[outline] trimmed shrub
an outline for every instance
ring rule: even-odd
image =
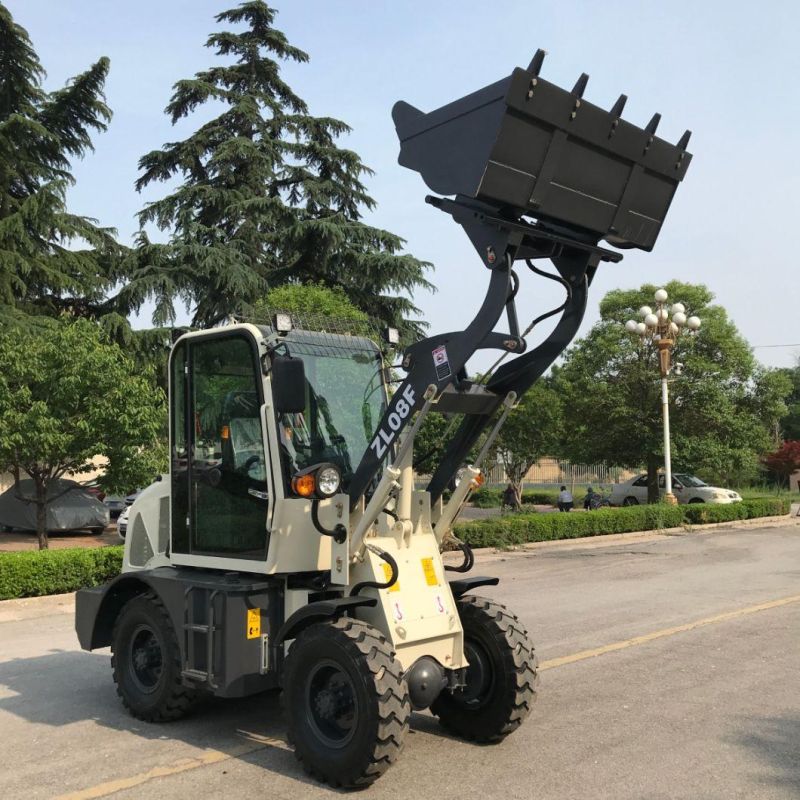
[[[122,565],[123,546],[91,548],[74,548],[38,551],[0,552],[0,600],[70,592],[82,588],[100,585],[120,573]]]
[[[710,522],[723,522],[789,513],[790,503],[788,499],[774,498],[721,505],[703,504],[676,506],[660,504],[604,509],[587,513],[522,513],[489,519],[458,523],[454,531],[459,538],[474,547],[506,547],[523,543],[679,527],[685,524],[700,524]]]
[[[472,506],[480,508],[489,508],[500,507],[502,500],[503,489],[492,487],[482,487],[472,493],[470,497],[470,502]],[[538,489],[534,490],[523,490],[522,495],[522,505],[553,505],[557,504],[558,489]]]

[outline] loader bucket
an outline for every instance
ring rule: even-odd
[[[691,134],[687,131],[676,146],[656,136],[659,114],[643,129],[620,118],[626,98],[623,94],[609,111],[582,100],[588,77],[583,74],[570,92],[539,77],[544,54],[540,49],[527,69],[516,68],[510,76],[426,114],[403,101],[395,103],[392,114],[401,144],[399,164],[419,172],[429,188],[439,194],[472,198],[517,216],[525,215],[594,234],[618,247],[652,249],[679,182],[683,179],[692,156],[685,151]]]

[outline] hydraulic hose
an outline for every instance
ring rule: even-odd
[[[312,522],[319,533],[326,536],[332,537],[339,545],[345,541],[347,534],[347,529],[343,524],[339,523],[335,525],[333,529],[328,529],[324,527],[319,519],[319,500],[315,498],[312,502],[311,512]]]
[[[376,555],[389,565],[392,571],[391,577],[387,582],[364,581],[357,584],[350,590],[350,596],[355,596],[362,590],[366,588],[384,589],[389,588],[395,584],[399,577],[399,568],[394,558],[388,553],[370,544],[365,547]]]
[[[455,566],[447,565],[444,567],[445,571],[449,571],[461,573],[465,573],[470,571],[474,565],[474,555],[470,546],[466,542],[457,541],[457,545],[464,555],[464,560],[461,565]]]

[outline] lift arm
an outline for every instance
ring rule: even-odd
[[[656,136],[659,113],[642,129],[620,118],[626,98],[622,94],[609,111],[582,100],[589,76],[583,74],[569,92],[539,77],[545,52],[538,50],[527,69],[516,68],[510,76],[427,114],[402,101],[396,104],[392,114],[401,143],[400,164],[416,171],[433,191],[451,197],[427,197],[428,202],[449,215],[464,229],[490,275],[485,298],[473,321],[462,331],[442,333],[408,346],[401,362],[408,375],[393,396],[350,483],[351,510],[356,507],[411,418],[422,405],[425,389],[433,384],[438,394],[436,410],[467,415],[427,486],[434,500],[439,497],[509,392],[521,395],[544,373],[577,333],[586,307],[588,287],[600,262],[621,260],[622,254],[598,246],[601,239],[619,248],[652,249],[675,192],[692,158],[688,152],[689,130],[675,146]],[[514,262],[550,259],[569,292],[560,320],[549,337],[529,353],[520,335],[515,304],[518,281]],[[472,385],[466,378],[466,363],[478,349],[493,349],[518,356],[500,367],[484,387]],[[505,309],[508,332],[494,330]]]

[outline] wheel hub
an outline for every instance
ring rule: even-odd
[[[149,693],[155,689],[161,676],[163,664],[163,658],[160,644],[153,630],[147,625],[140,625],[134,632],[131,641],[129,661],[131,677],[140,690]]]
[[[334,662],[323,662],[309,676],[306,686],[306,694],[308,706],[308,719],[312,729],[319,738],[329,746],[343,747],[352,737],[359,721],[354,689],[349,677]]]
[[[464,646],[466,658],[469,664],[466,674],[466,684],[459,694],[465,703],[472,705],[481,704],[487,696],[493,682],[493,671],[490,659],[483,647],[473,640],[467,639]]]

